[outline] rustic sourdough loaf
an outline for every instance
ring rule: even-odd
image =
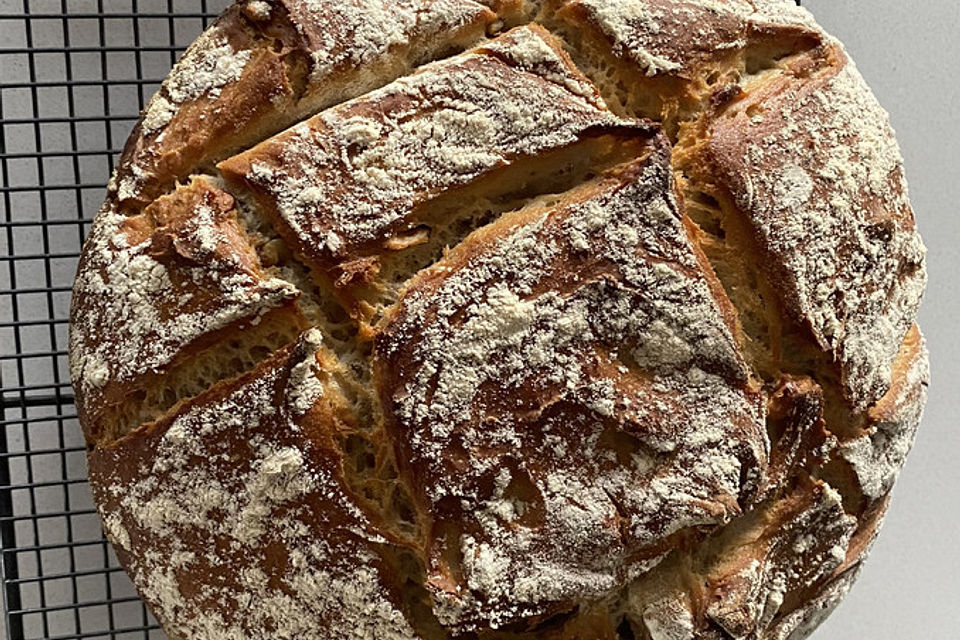
[[[928,378],[926,347],[914,320],[925,283],[924,249],[915,229],[899,152],[887,119],[842,47],[790,1],[773,0],[240,0],[184,54],[145,110],[126,147],[78,268],[71,322],[71,370],[89,453],[90,479],[106,533],[146,602],[172,639],[793,640],[806,637],[848,592],[876,535],[921,416]]]

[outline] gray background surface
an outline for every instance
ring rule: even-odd
[[[960,296],[952,277],[960,268],[960,217],[952,209],[960,200],[960,93],[956,85],[960,77],[960,4],[953,0],[803,0],[825,28],[843,40],[884,106],[889,110],[903,149],[918,223],[928,246],[930,282],[920,320],[931,350],[933,379],[927,411],[915,448],[902,475],[884,529],[856,587],[834,616],[814,635],[814,640],[952,640],[960,637],[953,619],[960,610],[960,460],[960,430],[954,428],[954,399],[960,395],[960,338],[954,335],[955,318],[960,317]],[[73,537],[100,538],[96,518],[73,519]],[[151,77],[162,77],[170,62],[162,55],[143,71]],[[136,606],[128,613],[115,609],[116,624],[140,624]],[[131,595],[122,575],[112,574],[113,597]],[[25,72],[21,66],[0,69],[0,77],[18,78]],[[83,477],[83,459],[79,455],[74,468],[64,471],[71,477]],[[119,123],[115,138],[122,142],[130,123]],[[20,2],[0,0],[3,10],[14,11]],[[73,502],[73,508],[90,506],[84,493]],[[102,194],[97,189],[88,193],[94,209]],[[174,0],[174,8],[196,4],[195,0]],[[57,602],[53,584],[47,602]],[[100,608],[90,608],[89,615],[102,616]],[[127,69],[117,73],[128,78],[135,70]],[[93,168],[90,180],[104,171]]]

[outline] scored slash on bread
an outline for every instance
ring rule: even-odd
[[[811,72],[819,53],[794,60],[784,72],[764,75],[743,85],[742,94],[706,113],[702,125],[708,131],[695,133],[708,141],[699,147],[692,171],[712,176],[714,197],[724,206],[738,208],[756,236],[766,277],[781,289],[787,313],[810,328],[820,347],[838,364],[846,398],[857,411],[876,403],[889,386],[892,362],[914,320],[926,280],[923,268],[924,247],[915,231],[900,155],[884,112],[869,92],[862,91],[863,79],[842,51],[832,49],[827,55],[836,57],[834,65]],[[799,163],[795,149],[808,147]]]
[[[385,256],[427,242],[432,226],[447,226],[458,211],[446,211],[436,202],[452,191],[483,190],[487,196],[537,188],[536,183],[565,165],[612,155],[625,156],[649,130],[649,125],[613,116],[605,107],[597,91],[572,64],[559,42],[542,28],[521,27],[473,51],[428,66],[377,91],[324,112],[242,154],[222,162],[218,167],[233,188],[250,192],[296,254],[333,288],[359,320],[366,321],[376,312],[367,290],[377,282]]]
[[[715,2],[692,0],[628,0],[619,3],[606,0],[546,0],[548,8],[544,13],[550,24],[576,45],[578,53],[590,61],[591,66],[602,71],[611,90],[612,102],[624,110],[661,121],[666,131],[674,136],[680,122],[701,111],[703,101],[716,90],[740,82],[744,73],[750,74],[770,60],[791,52],[814,49],[825,36],[806,11],[777,0],[722,0]]]
[[[410,71],[415,65],[452,50],[462,49],[481,38],[499,16],[474,0],[395,0],[387,5],[380,0],[355,0],[343,2],[288,0],[268,2],[248,1],[235,3],[190,47],[145,110],[145,114],[124,150],[114,185],[121,207],[147,204],[169,187],[200,167],[208,167],[233,152],[239,151],[319,110],[368,91]]]
[[[320,344],[319,332],[314,329],[303,335],[296,346],[285,348],[248,374],[203,393],[164,418],[90,453],[90,477],[107,532],[122,562],[141,587],[141,593],[171,635],[182,638],[308,637],[321,628],[329,638],[412,640],[415,636],[399,607],[399,581],[380,551],[388,542],[375,530],[344,484],[342,454],[335,444],[339,431],[351,428],[351,410],[331,374],[338,365]]]
[[[578,599],[596,597],[657,564],[672,548],[740,514],[762,475],[766,457],[760,401],[703,267],[688,240],[674,194],[667,141],[655,136],[642,159],[617,168],[542,208],[535,205],[499,220],[472,235],[436,265],[416,275],[377,335],[375,372],[388,424],[400,446],[401,468],[408,472],[422,511],[431,518],[429,585],[439,592],[439,619],[454,628],[514,625],[572,611]],[[450,541],[460,546],[459,561],[450,563]]]
[[[143,115],[129,142],[80,266],[71,318],[71,371],[90,452],[91,482],[106,529],[144,598],[172,636],[213,640],[253,637],[365,640],[800,640],[819,624],[848,591],[876,535],[922,414],[929,372],[924,341],[914,322],[924,283],[923,255],[892,129],[842,47],[789,0],[240,0],[185,54]]]
[[[247,358],[247,353],[212,353],[212,363],[197,356],[211,344],[229,341],[229,334],[248,332],[244,352],[263,343],[269,351],[285,344],[303,322],[294,303],[300,292],[290,283],[266,273],[237,218],[234,198],[203,177],[198,177],[152,203],[136,216],[125,216],[116,211],[114,200],[106,204],[87,242],[74,289],[71,330],[71,375],[78,388],[78,411],[89,442],[114,439],[124,430],[156,417],[174,403],[168,391],[179,382],[191,390],[178,393],[188,397],[204,389],[204,367],[230,369],[233,357]]]

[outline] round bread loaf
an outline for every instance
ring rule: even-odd
[[[70,355],[79,415],[89,446],[90,479],[106,533],[147,604],[173,639],[307,639],[794,640],[808,636],[848,591],[871,545],[920,419],[928,380],[927,354],[915,318],[925,283],[924,248],[915,230],[900,154],[887,118],[845,52],[806,12],[787,0],[246,0],[236,3],[188,49],[146,108],[125,149],[85,249],[74,290]]]

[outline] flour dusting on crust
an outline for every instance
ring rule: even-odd
[[[322,268],[357,253],[369,243],[386,241],[395,230],[414,223],[417,210],[446,191],[468,185],[523,158],[563,148],[605,128],[644,129],[639,123],[618,118],[603,108],[597,92],[585,89],[585,79],[545,41],[533,60],[529,53],[531,39],[551,39],[542,29],[520,28],[501,37],[488,47],[432,65],[375,92],[322,113],[246,153],[220,164],[228,179],[247,182],[269,210],[274,209],[292,241],[313,265]],[[519,49],[528,66],[508,64],[503,58]],[[563,84],[555,83],[564,71]],[[536,74],[543,69],[546,79]]]
[[[385,4],[382,0],[255,1],[235,4],[188,48],[145,110],[135,143],[128,146],[120,162],[118,184],[120,199],[145,204],[201,165],[220,158],[219,151],[248,147],[269,132],[281,130],[310,113],[382,85],[424,61],[435,58],[448,49],[462,49],[483,36],[485,27],[498,18],[486,7],[471,0],[402,0]],[[309,60],[310,69],[302,70],[300,60]]]
[[[141,377],[163,372],[190,347],[218,330],[245,322],[253,323],[267,311],[283,306],[300,294],[290,282],[265,275],[237,222],[233,198],[201,178],[153,204],[138,216],[124,216],[108,204],[95,221],[75,286],[71,322],[71,376],[85,397],[81,401],[95,407],[108,384],[136,383]]]
[[[544,213],[523,212],[502,219],[465,257],[455,252],[415,280],[378,338],[378,369],[385,378],[381,392],[415,486],[424,486],[424,508],[445,525],[457,522],[464,584],[447,587],[446,553],[431,558],[440,620],[461,629],[511,624],[530,616],[550,615],[583,598],[599,597],[654,566],[671,547],[670,537],[689,528],[716,526],[739,514],[738,501],[762,472],[766,448],[761,415],[738,350],[687,239],[673,196],[666,148],[657,141],[649,163],[636,163]]]
[[[253,637],[269,629],[271,639],[413,640],[416,636],[396,604],[394,588],[375,544],[383,543],[344,486],[339,457],[317,435],[334,429],[333,418],[316,404],[306,410],[284,403],[291,393],[296,368],[307,361],[316,366],[314,352],[307,347],[304,360],[298,362],[290,349],[245,379],[208,394],[155,427],[139,431],[91,456],[91,483],[122,560],[156,614],[170,632],[182,637],[217,640]]]
[[[171,121],[176,112],[176,105],[205,96],[216,99],[224,86],[239,79],[251,55],[251,50],[235,51],[225,38],[213,29],[204,33],[188,50],[162,85],[162,91],[153,98],[147,108],[142,125],[145,133],[150,133],[163,127]]]
[[[903,348],[894,364],[894,374],[890,390],[868,413],[869,420],[867,433],[843,444],[837,455],[850,464],[856,475],[864,495],[873,500],[883,499],[891,490],[912,446],[922,416],[927,394],[930,372],[926,346],[918,330],[915,326],[908,335]]]
[[[674,76],[691,80],[704,63],[716,61],[731,53],[744,49],[758,33],[771,30],[793,28],[817,37],[822,33],[806,10],[798,7],[789,0],[767,0],[760,2],[745,0],[571,0],[563,3],[581,13],[608,41],[615,55],[634,64],[647,76]]]
[[[71,318],[71,367],[81,419],[91,443],[91,482],[107,537],[171,638],[413,640],[443,636],[586,638],[797,640],[810,634],[849,589],[876,533],[921,417],[929,375],[926,349],[914,321],[925,282],[924,249],[914,227],[900,155],[887,119],[840,45],[790,0],[240,0],[186,52],[146,109],[84,251]],[[178,370],[248,330],[303,327],[300,298],[331,316],[287,347],[257,344],[259,365],[182,400],[154,422],[100,438],[89,431],[103,412],[177,380]],[[772,319],[769,344],[788,370],[761,372],[746,357],[748,303],[726,296],[736,286],[712,243],[732,252],[760,249],[747,274],[778,291],[791,318]],[[386,253],[428,242],[442,215],[479,194],[492,205],[486,217],[455,219],[454,239],[481,226],[403,284],[380,273]],[[698,222],[716,204],[720,229],[693,224],[676,192],[669,142],[679,125],[685,168],[705,173],[703,201],[685,203]],[[356,314],[346,280],[399,292],[399,303]],[[530,187],[539,171],[581,183],[565,193],[533,198],[553,185]],[[655,124],[613,114],[588,76],[602,80],[617,113],[660,113],[666,135]],[[492,35],[536,13],[571,37],[565,43],[535,23]],[[189,175],[244,147],[218,166],[229,187]],[[231,188],[251,198],[247,228],[239,222]],[[749,225],[750,242],[735,239],[728,214]],[[275,272],[318,283],[302,292]],[[355,338],[340,314],[362,319]]]
[[[807,80],[785,77],[746,86],[747,97],[711,122],[711,151],[713,160],[767,254],[772,275],[784,281],[788,310],[801,322],[808,323],[817,342],[841,364],[846,395],[857,410],[864,410],[885,395],[891,381],[891,365],[914,320],[927,279],[923,266],[925,248],[915,230],[901,157],[886,115],[851,62],[840,51],[842,69],[825,69]]]
[[[479,19],[492,15],[484,6],[471,0],[396,0],[386,3],[381,0],[355,0],[349,1],[307,0],[294,2],[284,1],[302,35],[308,40],[313,65],[312,72],[314,82],[327,78],[338,71],[375,62],[399,48],[405,47],[425,36],[453,32]]]

